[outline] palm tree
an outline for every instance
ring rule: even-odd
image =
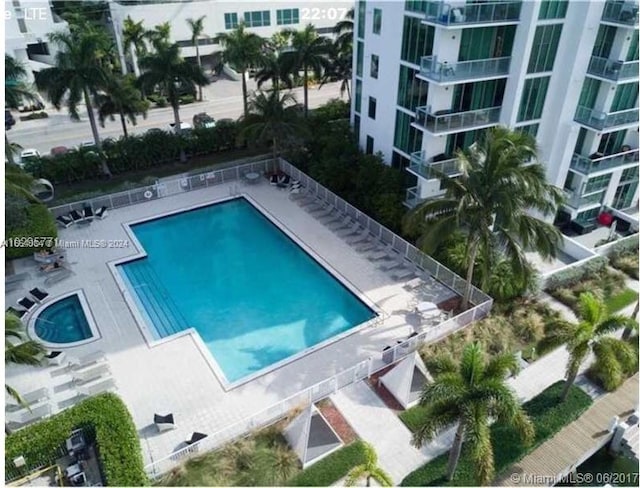
[[[348,10],[344,18],[335,25],[333,29],[333,32],[336,37],[334,43],[338,48],[339,51],[343,51],[345,52],[352,51],[354,24],[354,7]]]
[[[567,347],[569,354],[569,359],[566,370],[566,383],[561,396],[562,400],[566,399],[571,387],[575,381],[580,367],[590,352],[595,353],[595,368],[605,374],[600,375],[606,389],[614,389],[624,380],[624,371],[633,366],[637,359],[634,351],[629,343],[612,336],[612,333],[622,328],[637,330],[638,324],[633,318],[616,315],[610,315],[604,300],[587,291],[579,296],[577,308],[577,315],[580,321],[576,323],[560,320],[545,324],[545,337],[538,346],[542,353],[563,344]]]
[[[331,46],[328,64],[321,81],[320,88],[329,81],[340,80],[340,93],[342,97],[346,92],[349,103],[351,101],[350,82],[352,78],[352,53],[340,50],[336,43]]]
[[[46,93],[48,98],[59,111],[64,100],[72,119],[79,121],[78,104],[84,99],[95,144],[99,151],[101,144],[91,99],[101,87],[105,85],[108,78],[108,72],[102,64],[97,54],[101,47],[105,45],[104,33],[96,30],[88,30],[74,33],[56,32],[49,35],[50,41],[57,44],[60,48],[55,57],[55,66],[41,71],[36,75],[36,85]],[[104,175],[112,176],[104,158],[100,158]]]
[[[364,443],[365,462],[352,468],[347,475],[345,482],[345,486],[354,486],[359,479],[366,476],[366,485],[367,487],[371,486],[371,480],[372,478],[377,481],[380,486],[393,486],[393,481],[388,473],[378,466],[378,460],[376,451],[370,444]]]
[[[145,33],[145,37],[149,40],[156,51],[163,47],[167,47],[170,43],[170,39],[171,27],[170,22],[165,22],[155,26],[153,30],[149,30]]]
[[[37,100],[37,94],[33,89],[25,80],[27,73],[22,63],[9,55],[5,54],[5,107],[12,109],[18,109],[23,99],[26,100]],[[13,156],[14,152],[14,144],[10,143],[7,136],[7,130],[5,130],[5,154],[7,159],[11,164],[15,163]]]
[[[287,50],[283,54],[286,60],[287,71],[295,73],[301,71],[303,72],[304,114],[306,118],[308,114],[308,80],[309,72],[312,71],[317,77],[321,77],[323,72],[328,66],[328,55],[330,51],[330,43],[324,38],[319,36],[315,28],[312,24],[308,24],[302,31],[295,31],[292,35],[291,50]]]
[[[303,129],[300,123],[299,109],[294,96],[290,93],[280,94],[276,89],[266,93],[262,92],[255,94],[249,103],[249,115],[243,119],[243,127],[242,134],[247,138],[265,143],[271,143],[272,147],[274,165],[278,155],[278,149],[284,143],[293,143],[298,136],[302,134]]]
[[[244,22],[240,22],[236,28],[228,33],[221,33],[216,36],[216,39],[223,48],[223,58],[224,62],[229,64],[241,75],[242,81],[243,111],[245,118],[248,114],[248,99],[246,81],[246,74],[249,68],[259,62],[264,41],[260,36],[246,30]]]
[[[640,300],[638,300],[632,312],[631,317],[634,321],[637,321],[640,308]],[[628,327],[626,328],[625,328],[622,335],[622,339],[624,340],[628,340],[631,336],[633,329]]]
[[[146,56],[140,60],[141,67],[146,71],[137,80],[145,90],[153,90],[155,86],[159,86],[173,108],[176,133],[181,134],[179,110],[179,89],[205,85],[210,82],[200,68],[185,61],[180,55],[178,44],[166,44],[159,43],[157,47],[157,52]],[[187,158],[181,149],[181,161],[185,162]]]
[[[270,48],[263,53],[258,63],[259,67],[254,76],[259,90],[265,82],[270,81],[272,90],[279,91],[281,83],[285,85],[289,89],[293,87],[292,79],[283,62],[283,58],[276,49]]]
[[[26,339],[24,332],[24,328],[19,318],[11,313],[5,313],[5,364],[38,365],[41,363],[41,358],[45,351],[44,347],[40,343]],[[10,386],[5,383],[5,389],[7,393],[23,406],[24,403],[18,392]]]
[[[534,139],[529,135],[503,127],[497,127],[486,131],[480,140],[466,150],[456,152],[460,176],[453,178],[432,169],[434,175],[440,178],[445,191],[444,197],[425,201],[409,214],[404,223],[406,231],[420,234],[417,245],[431,254],[454,232],[459,231],[465,233],[467,250],[467,285],[461,307],[466,308],[469,301],[476,259],[480,252],[483,257],[482,287],[486,289],[491,274],[492,256],[501,254],[511,262],[515,276],[530,276],[530,266],[525,257],[525,251],[531,249],[536,251],[544,258],[554,257],[561,242],[561,235],[554,226],[531,215],[530,210],[545,216],[553,215],[562,200],[561,190],[546,182],[544,166],[536,161],[537,147]]]
[[[111,75],[108,80],[102,91],[96,95],[96,104],[98,108],[98,116],[102,127],[104,127],[106,119],[114,120],[114,116],[118,115],[120,118],[125,138],[129,136],[126,125],[127,118],[133,125],[137,124],[136,116],[141,113],[144,119],[146,118],[148,102],[144,101],[140,92],[134,85],[134,80],[130,76],[122,77]]]
[[[135,76],[139,78],[140,72],[138,62],[138,58],[145,55],[147,53],[146,38],[146,31],[143,25],[143,21],[136,22],[128,15],[123,24],[123,31],[124,49],[129,51],[133,66]]]
[[[449,454],[447,469],[447,478],[450,482],[455,474],[463,443],[467,442],[479,484],[486,484],[492,480],[494,475],[494,461],[489,426],[492,421],[507,423],[516,427],[524,443],[529,444],[534,439],[534,427],[519,403],[515,394],[506,384],[506,377],[509,372],[514,373],[517,369],[517,362],[514,354],[502,354],[487,360],[483,350],[478,343],[465,345],[459,364],[454,364],[451,359],[441,358],[437,370],[433,367],[434,381],[426,385],[420,397],[420,404],[424,409],[421,426],[413,433],[413,443],[418,447],[429,441],[443,429],[457,424],[453,444]]]
[[[9,193],[22,196],[28,201],[33,202],[38,202],[38,199],[33,195],[32,190],[33,183],[34,181],[32,176],[24,171],[21,167],[12,163],[5,164],[5,193]]]
[[[203,34],[204,28],[203,22],[207,15],[203,15],[197,19],[188,18],[186,20],[191,30],[192,36],[191,40],[196,49],[196,57],[198,66],[202,71],[202,67],[201,60],[199,50],[199,39],[202,37],[209,37]],[[198,88],[198,97],[199,101],[203,101],[202,89],[201,85]]]

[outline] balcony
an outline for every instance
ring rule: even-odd
[[[633,126],[638,124],[639,118],[639,112],[638,108],[609,113],[602,112],[581,106],[579,106],[574,117],[575,121],[587,127],[600,131],[611,129],[613,130],[627,126]]]
[[[413,187],[407,189],[406,194],[406,198],[404,202],[405,206],[409,207],[411,210],[417,206],[421,203],[427,199],[419,197],[419,187],[417,186]]]
[[[416,119],[415,126],[424,129],[433,134],[441,134],[458,132],[497,125],[499,121],[501,108],[500,106],[469,111],[455,113],[450,110],[441,110],[431,114],[431,109],[428,105],[416,108]]]
[[[492,2],[472,4],[456,5],[451,5],[442,1],[426,1],[426,16],[422,23],[448,28],[460,28],[464,27],[485,26],[489,24],[498,25],[514,24],[519,22],[521,6],[522,1],[504,2]]]
[[[459,164],[457,158],[449,158],[441,159],[437,157],[429,158],[427,160],[425,151],[418,151],[411,154],[410,163],[408,169],[410,171],[418,176],[428,179],[438,179],[441,173],[451,177],[456,176],[460,174]]]
[[[575,209],[579,209],[586,206],[593,206],[593,204],[601,204],[605,194],[605,188],[595,193],[590,194],[586,196],[582,195],[579,195],[579,193],[573,190],[568,189],[564,189],[566,200],[566,204]]]
[[[601,18],[602,22],[613,24],[617,26],[634,27],[638,26],[638,14],[639,10],[637,2],[607,1],[604,7],[603,13]]]
[[[614,169],[620,166],[638,162],[639,158],[639,149],[629,149],[607,156],[596,154],[590,155],[595,157],[589,157],[574,153],[571,161],[570,168],[583,174],[587,175],[595,172]]]
[[[640,64],[638,61],[625,62],[621,61],[616,61],[605,58],[597,57],[593,56],[590,61],[587,72],[588,74],[609,80],[614,82],[627,80],[638,79]]]
[[[451,63],[438,61],[436,56],[426,56],[421,58],[419,77],[423,78],[427,81],[442,84],[449,84],[474,80],[499,78],[508,76],[511,57],[504,57]]]

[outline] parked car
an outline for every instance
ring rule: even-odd
[[[50,149],[51,156],[58,156],[66,154],[69,152],[69,148],[65,146],[57,146]]]
[[[45,108],[43,101],[38,97],[32,100],[23,100],[18,108],[19,112],[37,111],[42,110]]]
[[[180,130],[183,131],[190,131],[192,128],[193,127],[189,124],[185,122],[181,122],[180,125]],[[169,124],[171,132],[172,131],[175,131],[175,123],[171,123]]]
[[[162,134],[166,131],[161,130],[163,129],[155,128],[151,128],[146,131],[147,134]]]
[[[199,113],[194,115],[193,120],[193,126],[196,128],[213,128],[216,124],[215,119],[206,113],[202,112],[204,113]]]
[[[84,149],[95,148],[95,143],[92,139],[91,141],[82,141],[82,142],[78,144],[77,149],[79,150]]]
[[[37,149],[29,148],[31,149],[26,149],[21,152],[20,157],[20,161],[19,165],[22,165],[30,160],[40,158],[41,155]]]

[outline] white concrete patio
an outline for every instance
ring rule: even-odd
[[[138,253],[134,246],[115,248],[68,248],[67,259],[75,273],[69,278],[47,288],[52,298],[74,290],[83,290],[100,333],[96,341],[81,346],[57,349],[66,351],[68,356],[80,357],[97,350],[105,352],[120,395],[129,408],[140,434],[145,464],[165,457],[184,446],[183,442],[195,431],[211,434],[264,409],[371,356],[379,357],[382,348],[408,336],[414,329],[407,321],[409,304],[417,298],[382,271],[288,198],[288,192],[270,186],[263,180],[257,185],[239,185],[239,190],[246,193],[315,252],[366,298],[377,305],[387,317],[384,325],[376,328],[366,328],[228,392],[224,390],[190,335],[151,346],[146,342],[106,263]],[[59,238],[66,241],[91,240],[127,240],[124,223],[228,197],[232,187],[238,183],[219,185],[114,210],[103,220],[96,220],[89,226],[75,225],[59,231]],[[28,392],[47,385],[50,389],[54,413],[78,401],[67,366],[56,366],[39,368],[10,366],[6,371],[6,382],[21,392]],[[31,258],[15,261],[15,273],[28,272],[30,276],[20,289],[6,296],[7,306],[12,305],[33,286],[43,287],[44,277],[38,270],[38,265]],[[176,430],[158,434],[152,423],[154,413],[175,415]],[[456,294],[443,285],[420,298],[439,303]]]

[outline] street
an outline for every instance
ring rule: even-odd
[[[19,120],[20,113],[13,112],[17,123],[7,134],[10,141],[17,143],[24,149],[36,149],[43,155],[49,154],[52,147],[63,146],[70,148],[84,141],[92,141],[93,139],[85,107],[79,107],[81,121],[72,121],[65,106],[59,112],[47,105],[48,118],[24,122]],[[205,101],[181,106],[180,111],[181,121],[192,124],[193,114],[206,112],[217,120],[225,118],[237,119],[242,113],[241,83],[226,79],[222,79],[203,88]],[[129,134],[140,134],[151,128],[169,130],[169,123],[174,121],[171,107],[149,109],[146,120],[139,116],[136,127],[128,123]],[[309,107],[314,108],[326,103],[329,99],[340,98],[340,82],[326,84],[320,89],[315,86],[309,88]],[[118,116],[114,121],[106,120],[104,128],[97,126],[101,139],[109,137],[118,138],[122,136],[122,126]],[[300,104],[303,100],[303,88],[297,88],[291,91]],[[248,84],[249,92],[255,89],[255,83],[251,79]]]

